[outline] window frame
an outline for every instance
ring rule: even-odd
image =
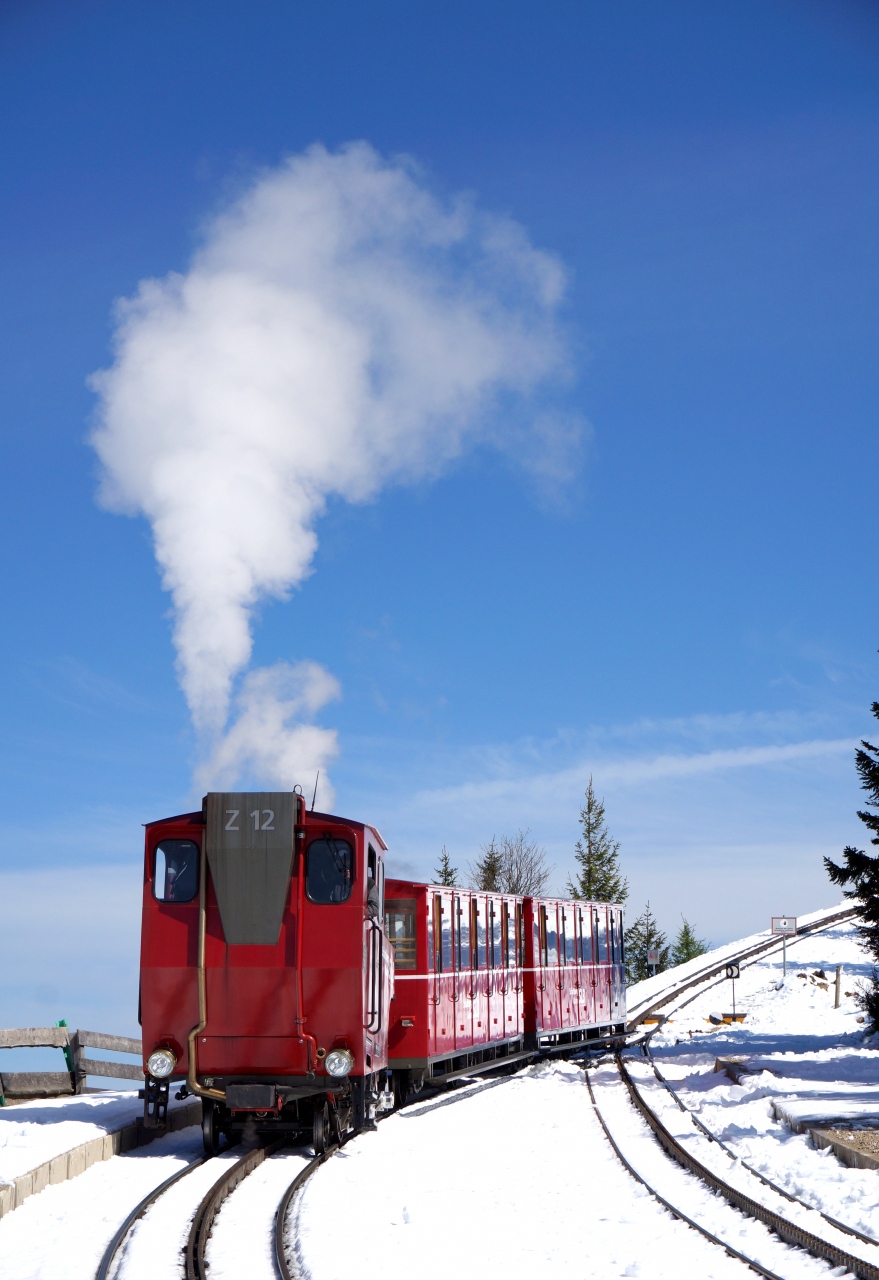
[[[339,907],[351,902],[355,885],[358,879],[357,872],[357,849],[356,842],[346,837],[338,837],[330,833],[325,832],[317,835],[308,843],[304,853],[303,871],[305,895],[310,904],[317,906]],[[337,901],[324,901],[314,898],[309,889],[309,859],[311,851],[315,845],[320,844],[328,845],[331,850],[334,843],[345,845],[350,851],[350,868],[351,874],[348,886],[348,892],[345,897]]]
[[[201,847],[199,843],[188,836],[166,836],[157,841],[151,853],[150,872],[150,879],[151,893],[153,900],[164,905],[181,906],[190,904],[198,899],[200,883],[200,871]],[[178,899],[159,897],[156,892],[156,866],[158,854],[163,845],[171,843],[178,844],[189,844],[193,846],[196,855],[195,870],[195,884],[194,891],[191,896],[184,899]],[[167,879],[167,855],[162,851],[166,861],[166,870],[165,875]]]
[[[387,899],[384,905],[383,921],[385,934],[394,950],[394,971],[415,971],[417,967],[417,903],[415,898]],[[388,913],[392,913],[398,916],[411,915],[411,935],[405,935],[399,940],[407,944],[411,944],[411,964],[408,959],[403,963],[398,962],[398,952],[395,940],[396,935],[388,930]]]

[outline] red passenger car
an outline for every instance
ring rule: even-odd
[[[377,1109],[393,1105],[387,1070],[388,1020],[393,980],[393,952],[383,933],[384,843],[375,827],[307,810],[297,793],[210,793],[201,811],[150,823],[146,828],[141,965],[141,1012],[146,1075],[145,1124],[162,1125],[172,1080],[203,1099],[205,1149],[216,1152],[221,1133],[231,1134],[249,1122],[263,1131],[309,1133],[317,1149],[325,1147],[330,1130],[359,1129],[372,1123]]]
[[[385,930],[395,950],[395,993],[389,1029],[388,1058],[398,1099],[430,1078],[450,1079],[479,1065],[524,1055],[523,898],[432,886],[406,881],[388,880],[385,908]]]
[[[427,1081],[451,1078],[533,1056],[534,1051],[611,1039],[625,1032],[625,1005],[620,907],[492,894],[388,880],[384,928],[395,950],[395,994],[389,1027],[388,1058],[398,1099]]]
[[[530,898],[525,900],[525,1000],[527,1012],[526,1032],[529,1046],[542,1049],[611,1038],[625,1033],[625,978],[623,948],[622,909],[619,905],[579,901]]]

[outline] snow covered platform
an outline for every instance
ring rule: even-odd
[[[28,1102],[0,1110],[0,1217],[20,1207],[26,1199],[47,1187],[80,1175],[93,1165],[142,1145],[160,1135],[155,1131],[143,1131],[139,1124],[144,1106],[134,1091],[103,1091],[78,1096]],[[201,1118],[201,1103],[197,1100],[168,1107],[169,1132],[198,1124]]]
[[[803,1133],[817,1127],[879,1128],[879,1091],[875,1088],[869,1091],[857,1091],[828,1094],[818,1096],[775,1099],[770,1102],[775,1118],[787,1124],[795,1133]]]

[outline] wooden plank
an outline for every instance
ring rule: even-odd
[[[72,1094],[73,1088],[69,1072],[53,1073],[44,1072],[36,1073],[4,1072],[2,1076],[2,1087],[4,1095],[11,1098],[20,1097],[48,1097]]]
[[[86,1047],[102,1049],[110,1051],[142,1055],[142,1044],[141,1040],[90,1031],[78,1030],[77,1035],[79,1045]]]
[[[110,1062],[83,1058],[77,1062],[77,1070],[85,1075],[106,1077],[118,1079],[134,1080],[143,1083],[145,1077],[141,1066],[126,1063]]]
[[[62,1048],[67,1046],[69,1042],[69,1029],[65,1027],[49,1027],[47,1028],[34,1028],[0,1029],[0,1048],[33,1047],[49,1047]],[[137,1052],[141,1052],[138,1044]]]

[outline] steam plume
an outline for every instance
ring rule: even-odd
[[[556,260],[532,247],[516,223],[478,213],[465,199],[444,204],[432,195],[408,163],[385,161],[363,142],[333,154],[318,146],[261,175],[238,200],[209,223],[188,271],[142,281],[134,297],[117,303],[114,362],[91,379],[100,401],[93,443],[102,463],[101,500],[108,508],[149,518],[164,587],[172,594],[178,675],[203,747],[199,781],[231,783],[250,768],[287,786],[324,766],[337,750],[334,733],[307,723],[339,687],[318,664],[281,665],[247,674],[233,703],[234,682],[251,661],[253,608],[264,598],[282,598],[308,575],[317,544],[314,524],[332,495],[357,503],[372,499],[384,486],[432,476],[479,437],[516,446],[540,474],[556,474],[579,427],[535,412],[532,432],[511,407],[566,363],[553,318],[564,281]],[[501,395],[512,434],[505,440],[491,416]]]

